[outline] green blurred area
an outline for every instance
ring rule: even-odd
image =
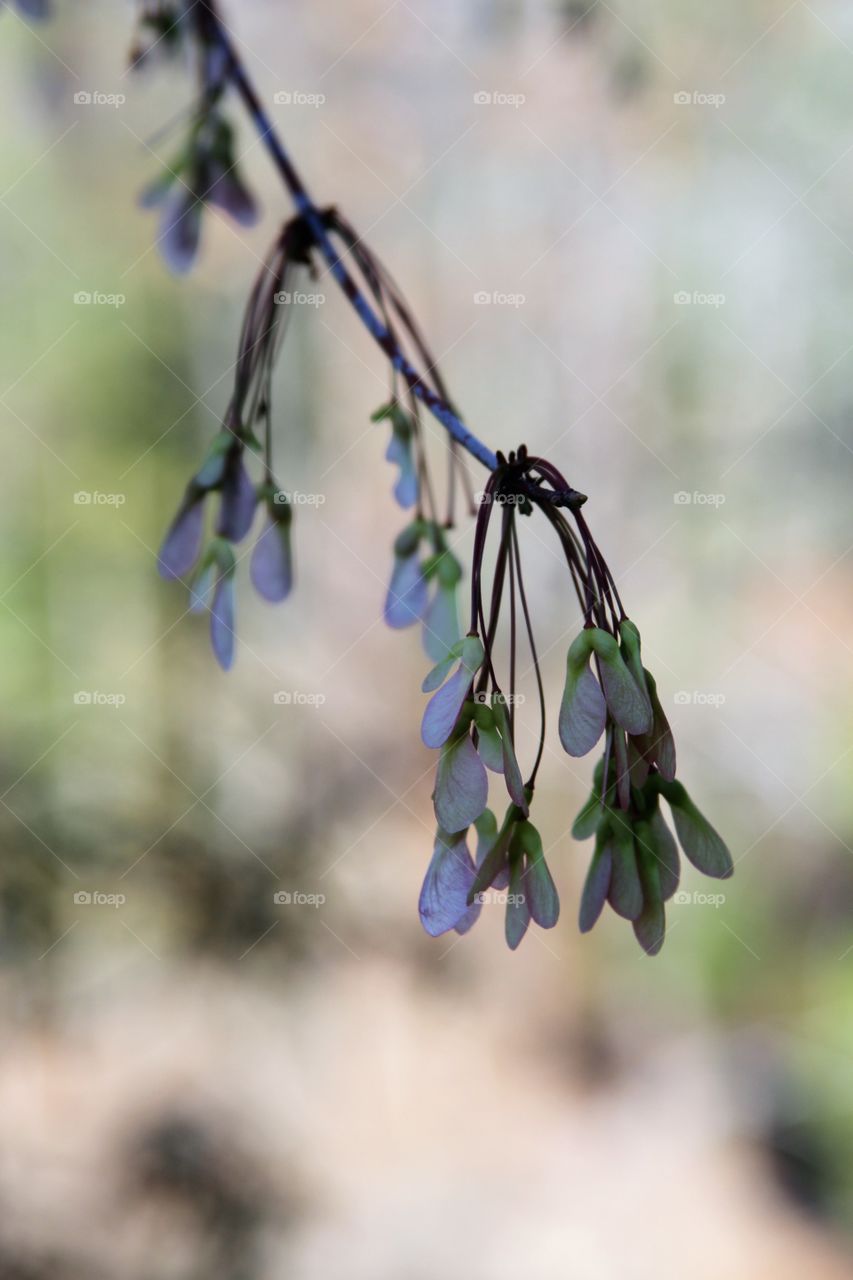
[[[0,1174],[0,1273],[15,1276],[489,1276],[763,1276],[849,1274],[853,975],[850,751],[853,254],[851,22],[843,5],[473,5],[229,6],[265,102],[280,88],[323,92],[325,104],[273,113],[319,200],[339,203],[410,296],[467,422],[495,448],[527,442],[590,496],[587,516],[639,627],[678,739],[680,775],[730,844],[738,871],[721,889],[689,874],[661,957],[648,962],[613,916],[581,940],[573,923],[589,852],[567,834],[589,785],[590,763],[567,760],[554,731],[566,647],[580,624],[557,555],[532,528],[523,549],[553,715],[537,819],[564,903],[559,928],[508,956],[497,912],[456,946],[421,935],[414,904],[431,845],[432,756],[418,742],[425,658],[414,635],[388,632],[379,620],[400,514],[392,504],[383,429],[368,423],[387,386],[379,355],[327,278],[324,305],[293,320],[276,382],[280,469],[290,487],[325,497],[294,521],[298,593],[272,610],[239,581],[239,661],[225,678],[180,588],[157,579],[156,546],[226,405],[244,298],[287,206],[256,140],[243,132],[244,163],[267,213],[252,233],[209,217],[201,266],[189,281],[169,279],[153,247],[157,220],[135,202],[181,136],[161,132],[190,102],[181,68],[126,75],[129,13],[102,2],[79,13],[58,1],[55,22],[30,30],[13,11],[2,14],[4,138],[0,153],[1,408],[6,434],[0,577],[3,705],[0,896],[1,1097],[8,1115],[8,1168]],[[524,94],[520,109],[475,106],[481,91]],[[525,295],[518,309],[475,305],[478,290]],[[280,890],[324,895],[322,908],[281,908]],[[119,108],[76,105],[76,92],[125,94]],[[277,692],[323,693],[321,706],[277,703]],[[124,896],[119,908],[77,902],[80,892]],[[677,93],[723,95],[719,106],[676,102]],[[121,295],[120,305],[80,304],[79,293]],[[615,1195],[627,1226],[613,1233]]]

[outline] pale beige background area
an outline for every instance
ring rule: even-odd
[[[258,143],[241,123],[240,150],[266,216],[251,233],[210,218],[201,265],[189,281],[170,280],[152,247],[156,224],[135,199],[180,140],[161,133],[190,100],[180,71],[125,74],[131,6],[56,1],[56,21],[31,30],[11,11],[0,18],[0,278],[3,300],[0,400],[4,429],[0,625],[4,642],[0,889],[0,1111],[0,1274],[18,1279],[471,1280],[734,1280],[851,1274],[853,979],[851,753],[851,488],[853,471],[853,20],[843,3],[656,4],[222,1],[249,68],[318,200],[337,203],[401,282],[432,342],[465,420],[495,448],[526,444],[551,458],[589,498],[587,515],[641,632],[677,735],[681,776],[730,844],[738,869],[717,906],[701,899],[709,884],[689,873],[661,956],[650,962],[612,915],[581,940],[573,923],[588,852],[567,834],[592,768],[563,756],[553,730],[566,646],[579,625],[563,566],[538,524],[523,543],[553,714],[537,818],[564,903],[559,927],[507,953],[496,908],[462,941],[424,937],[415,902],[430,850],[432,756],[418,742],[425,660],[415,635],[388,632],[380,619],[392,539],[404,521],[391,499],[383,429],[368,422],[387,385],[379,354],[327,279],[313,285],[327,300],[294,318],[276,383],[280,472],[290,488],[324,497],[295,517],[298,593],[281,609],[261,605],[241,580],[237,666],[223,677],[179,589],[157,579],[154,556],[163,528],[225,405],[243,298],[288,206]],[[277,906],[276,890],[325,895],[321,907]],[[79,291],[124,295],[118,307],[75,305]],[[79,92],[125,96],[119,107],[74,104]],[[78,892],[123,895],[119,907],[77,904]],[[323,96],[318,105],[275,105],[280,92]],[[322,704],[274,702],[280,690],[323,696]],[[74,503],[79,492],[119,495],[121,503]]]

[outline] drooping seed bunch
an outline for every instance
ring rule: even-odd
[[[191,588],[191,610],[203,611],[210,595],[211,638],[215,655],[225,670],[231,667],[234,655],[234,581],[237,562],[236,547],[250,533],[259,504],[265,508],[267,520],[251,555],[251,579],[258,593],[273,604],[285,600],[293,582],[290,533],[292,510],[288,496],[275,482],[273,464],[272,376],[291,310],[292,284],[295,273],[308,264],[307,251],[299,219],[290,221],[283,230],[261,270],[249,298],[239,342],[233,389],[221,430],[215,438],[199,471],[192,477],[160,551],[159,564],[163,577],[183,579],[194,572]],[[214,493],[220,497],[213,537],[204,550],[206,500]],[[252,455],[262,455],[263,473],[261,483],[254,484],[245,463]]]
[[[235,130],[223,112],[223,102],[229,83],[228,62],[203,5],[196,3],[155,3],[142,3],[138,39],[131,53],[131,65],[138,69],[157,55],[185,54],[195,65],[197,93],[182,146],[156,178],[143,191],[139,201],[144,208],[160,209],[159,247],[169,267],[178,275],[190,271],[199,252],[205,206],[211,206],[225,213],[241,226],[252,227],[260,217],[255,199],[243,181],[237,159]]]
[[[160,571],[167,580],[190,578],[190,611],[209,609],[213,651],[224,669],[232,666],[235,648],[234,587],[239,545],[251,530],[258,504],[267,508],[267,524],[256,543],[251,557],[251,579],[258,593],[271,603],[285,600],[293,583],[291,541],[292,505],[275,477],[273,455],[272,377],[292,310],[298,273],[317,272],[311,257],[312,241],[304,219],[297,216],[286,224],[257,276],[244,314],[231,397],[220,430],[201,466],[190,481],[158,555]],[[395,541],[395,567],[384,613],[389,625],[399,628],[418,620],[423,624],[425,650],[435,660],[444,656],[459,636],[457,589],[463,570],[447,543],[460,482],[472,503],[470,479],[453,441],[444,440],[449,452],[446,504],[442,515],[438,510],[419,402],[392,362],[389,400],[373,415],[374,422],[391,424],[386,458],[398,469],[393,495],[402,508],[413,511],[413,519]],[[411,343],[429,362],[434,396],[446,393],[441,378],[403,299],[363,242],[333,208],[322,213],[324,225],[349,248],[368,288],[380,304],[396,343],[405,339],[395,331],[395,318]],[[205,546],[205,508],[214,493],[219,499],[212,537]],[[249,471],[254,456],[262,460],[263,478],[256,486]]]
[[[441,749],[433,801],[439,830],[420,898],[421,921],[429,934],[468,930],[476,920],[487,889],[506,889],[506,940],[513,950],[532,921],[544,928],[554,927],[559,913],[558,896],[544,856],[542,840],[529,815],[545,739],[545,702],[535,639],[524,585],[516,518],[542,509],[559,537],[584,619],[584,627],[570,647],[558,722],[560,743],[570,756],[585,756],[604,737],[604,754],[596,770],[594,791],[572,827],[577,839],[596,835],[596,845],[581,904],[580,927],[585,932],[596,922],[606,901],[632,925],[645,951],[655,955],[665,939],[664,903],[678,888],[679,860],[675,841],[659,810],[660,795],[670,803],[683,852],[706,875],[725,877],[733,867],[726,847],[675,780],[675,747],[652,677],[642,664],[639,630],[624,612],[614,581],[580,511],[584,496],[575,493],[552,465],[527,455],[523,447],[492,473],[478,518],[472,575],[471,623],[467,634],[428,675],[423,690],[432,694],[423,717],[422,736],[426,746]],[[539,745],[530,773],[523,775],[516,756],[515,717],[516,630],[520,612],[539,692]],[[488,613],[484,612],[482,585],[483,555],[491,511],[496,504],[503,512]],[[495,634],[506,584],[510,594],[510,659],[506,692],[495,671]],[[503,775],[509,803],[501,825],[488,807],[488,770]],[[476,853],[468,850],[467,834],[472,827],[476,834]],[[562,511],[569,508],[578,529],[574,531]]]

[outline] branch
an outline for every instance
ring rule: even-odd
[[[412,393],[417,396],[457,442],[490,471],[498,465],[497,455],[473,434],[442,398],[426,384],[421,376],[400,350],[393,336],[382,322],[351,276],[328,235],[323,214],[311,197],[266,112],[240,58],[230,34],[218,14],[212,0],[198,0],[209,21],[211,37],[221,48],[227,60],[228,74],[290,193],[297,211],[309,228],[314,243],[325,259],[332,275],[370,333],[393,365],[404,378]]]

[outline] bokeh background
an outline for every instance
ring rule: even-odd
[[[0,857],[0,1274],[7,1280],[267,1280],[422,1280],[743,1278],[851,1276],[853,977],[851,751],[853,264],[853,20],[841,0],[749,0],[746,4],[415,0],[242,0],[225,7],[247,63],[318,199],[338,203],[398,277],[431,339],[465,419],[496,448],[528,442],[589,495],[588,517],[642,634],[679,742],[680,775],[731,845],[738,872],[722,887],[688,872],[662,955],[650,962],[612,914],[582,940],[573,921],[589,851],[567,832],[588,787],[590,763],[567,760],[552,733],[539,785],[538,818],[564,903],[559,927],[506,952],[498,907],[462,942],[423,936],[414,905],[431,846],[431,755],[418,743],[425,658],[414,633],[390,633],[380,619],[392,539],[403,521],[391,498],[383,428],[368,423],[387,386],[379,354],[327,279],[316,284],[327,300],[294,316],[277,379],[280,473],[292,489],[323,497],[295,517],[298,594],[271,610],[241,585],[238,663],[223,677],[180,589],[157,580],[154,555],[164,527],[225,406],[242,305],[263,253],[289,209],[258,143],[241,124],[240,152],[267,215],[251,233],[210,216],[200,266],[189,281],[170,279],[153,246],[157,226],[135,198],[179,143],[167,130],[191,100],[181,68],[126,74],[131,6],[57,0],[55,21],[32,28],[7,6],[0,21],[3,476]],[[556,549],[532,529],[523,547],[553,709],[577,615]],[[279,891],[323,896],[321,906],[276,904]],[[120,95],[118,106],[74,102],[78,93]]]

